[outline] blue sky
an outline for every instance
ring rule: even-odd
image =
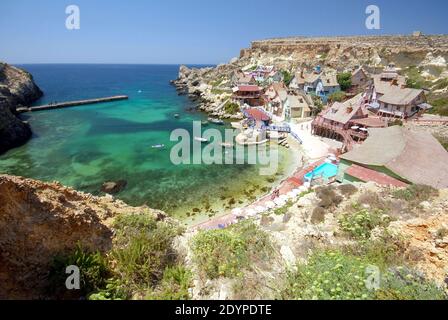
[[[427,34],[437,34],[448,33],[446,18],[448,10],[448,0],[320,0],[316,1],[288,0],[136,0],[119,1],[113,0],[0,0],[0,60],[12,63],[168,63],[211,64],[225,62],[239,54],[239,50],[249,46],[252,40],[299,35],[308,36],[382,34],[407,34],[419,29]],[[381,31],[365,29],[365,10],[368,4],[376,4],[381,10]],[[81,12],[81,29],[69,31],[65,27],[65,8],[72,4],[78,5]]]

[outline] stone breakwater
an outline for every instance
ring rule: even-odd
[[[31,136],[31,130],[28,124],[21,121],[17,116],[17,108],[30,104],[42,96],[43,94],[34,82],[32,76],[27,72],[18,68],[0,62],[0,154],[14,147],[16,147],[26,142]]]

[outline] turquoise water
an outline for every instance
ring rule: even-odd
[[[33,74],[37,83],[46,94],[36,105],[57,101],[74,100],[124,94],[129,96],[130,100],[57,110],[29,113],[22,117],[32,125],[34,136],[26,145],[12,150],[0,156],[0,172],[50,181],[55,180],[83,191],[99,195],[101,185],[106,181],[127,180],[127,186],[117,197],[132,205],[147,205],[152,208],[164,210],[170,214],[191,221],[218,214],[223,210],[242,205],[265,193],[289,171],[294,161],[287,150],[280,151],[281,166],[276,174],[270,177],[260,176],[258,165],[173,165],[170,160],[170,147],[176,143],[169,141],[171,130],[183,128],[191,132],[193,121],[207,119],[204,113],[186,111],[193,105],[185,96],[178,96],[168,81],[177,77],[178,66],[140,65],[27,65],[22,67]],[[152,149],[151,145],[165,144],[165,149]],[[206,128],[214,128],[222,131],[226,127],[210,125]],[[174,116],[177,112],[181,115],[178,120]]]
[[[306,180],[309,180],[314,177],[319,177],[321,176],[327,179],[336,176],[338,172],[338,166],[330,163],[325,163],[319,166],[311,172],[310,172],[304,176]]]

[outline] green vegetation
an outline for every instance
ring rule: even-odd
[[[340,102],[344,101],[346,97],[346,93],[343,91],[338,91],[333,93],[328,97],[329,101],[334,102]]]
[[[107,277],[110,273],[110,270],[105,259],[100,252],[91,252],[84,249],[79,243],[75,249],[71,254],[65,255],[59,255],[55,257],[50,268],[49,281],[49,286],[47,289],[49,293],[58,297],[64,297],[67,293],[65,283],[68,275],[66,273],[66,267],[73,265],[78,267],[80,271],[80,290],[74,293],[79,296],[84,296],[105,286]]]
[[[311,96],[313,103],[314,107],[313,109],[313,113],[316,115],[320,113],[323,109],[323,103],[320,97],[316,96],[314,93],[309,95]]]
[[[162,279],[157,289],[152,292],[148,294],[146,298],[150,300],[187,300],[191,298],[188,291],[192,284],[192,275],[191,271],[182,266],[175,266],[173,267],[169,267],[165,269]]]
[[[192,248],[195,262],[200,270],[210,279],[214,279],[222,276],[232,278],[238,276],[245,269],[251,269],[257,262],[262,261],[268,258],[272,255],[273,251],[272,245],[268,235],[251,222],[246,221],[222,230],[202,231],[192,239]]]
[[[352,85],[351,77],[352,77],[351,73],[347,72],[345,73],[341,73],[337,75],[337,80],[339,84],[342,91],[347,91]]]
[[[420,89],[424,88],[429,87],[430,83],[423,78],[421,74],[422,70],[421,68],[417,68],[416,66],[410,66],[404,70],[404,72],[407,78],[406,83],[406,85],[410,88]]]
[[[440,79],[433,85],[432,90],[440,90],[444,89],[448,87],[448,78],[442,78],[444,79]]]
[[[293,79],[294,76],[289,72],[285,70],[281,70],[283,71],[281,72],[283,76],[283,81],[286,86],[290,86],[289,85]]]
[[[165,268],[172,266],[175,262],[174,259],[175,255],[172,248],[172,243],[176,235],[178,235],[180,230],[166,223],[160,222],[156,222],[154,218],[148,215],[142,214],[137,215],[122,215],[117,217],[114,224],[116,231],[116,235],[114,248],[111,254],[114,261],[116,275],[128,289],[129,293],[148,290],[157,284],[163,275]]]
[[[212,94],[219,95],[227,93],[227,91],[221,89],[213,88],[211,91]]]
[[[446,136],[439,135],[435,135],[435,137],[444,148],[448,151],[448,137]]]
[[[429,101],[429,102],[433,107],[434,108],[430,110],[430,113],[437,114],[444,116],[448,116],[448,97],[441,97],[437,98],[434,98]]]
[[[416,205],[424,201],[426,201],[434,197],[438,196],[439,193],[437,189],[432,188],[431,186],[421,185],[411,185],[406,188],[397,190],[393,192],[392,196],[398,199],[403,200]]]
[[[227,102],[224,106],[224,109],[227,114],[233,114],[231,115],[238,113],[240,110],[239,104],[231,102]]]
[[[318,250],[310,256],[306,265],[299,265],[297,271],[290,272],[285,289],[281,293],[282,299],[347,300],[361,299],[365,300],[378,299],[385,300],[389,299],[410,300],[441,300],[447,298],[443,290],[432,283],[427,281],[408,268],[398,267],[391,267],[384,269],[376,268],[376,261],[364,256],[359,256],[337,250]],[[367,283],[374,284],[376,269],[380,272],[377,279],[379,288],[369,287]]]
[[[351,237],[357,239],[362,239],[366,240],[370,238],[371,232],[374,228],[379,227],[384,227],[388,225],[390,221],[389,216],[385,215],[383,211],[379,209],[363,209],[353,213],[346,213],[341,216],[338,221],[341,230],[347,233]]]
[[[58,283],[62,294],[68,295],[66,289],[59,285],[64,284],[66,278],[65,269],[66,265],[75,265],[79,267],[81,272],[81,295],[93,300],[128,299],[136,297],[152,299],[187,299],[192,274],[176,261],[176,255],[172,246],[174,238],[181,233],[182,229],[170,223],[156,220],[151,214],[143,213],[139,214],[123,214],[116,217],[113,223],[115,234],[112,250],[106,255],[85,251],[80,246],[71,254],[67,256],[56,257],[50,274],[51,284]],[[53,293],[57,296],[61,296],[56,288],[52,285]]]

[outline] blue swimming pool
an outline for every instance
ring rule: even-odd
[[[338,166],[331,163],[324,163],[316,168],[311,172],[308,173],[304,176],[305,180],[309,180],[308,181],[312,179],[312,177],[316,178],[321,176],[326,179],[336,176],[338,172]]]

